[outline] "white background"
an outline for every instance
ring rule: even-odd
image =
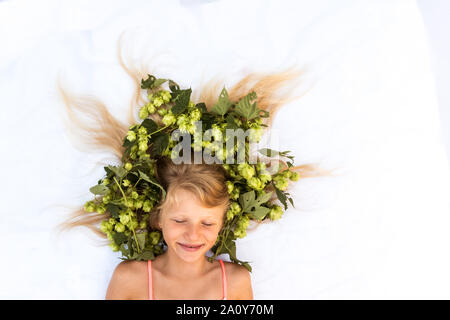
[[[203,81],[220,75],[228,88],[249,71],[276,71],[295,64],[309,67],[301,91],[314,82],[314,86],[300,101],[286,105],[275,120],[273,132],[280,135],[280,150],[292,150],[296,164],[318,162],[326,169],[341,167],[341,176],[300,180],[291,190],[297,208],[290,208],[280,221],[262,226],[238,242],[238,256],[253,266],[252,281],[255,299],[344,299],[449,298],[449,204],[450,178],[439,115],[438,98],[426,30],[417,2],[408,0],[359,1],[223,1],[4,1],[0,3],[0,139],[2,182],[0,186],[2,262],[0,266],[0,299],[103,299],[111,274],[120,260],[108,247],[99,247],[87,231],[77,230],[61,237],[55,236],[53,227],[68,214],[62,206],[80,206],[91,197],[88,190],[104,175],[103,167],[95,164],[109,154],[100,152],[86,153],[76,149],[67,135],[62,121],[63,109],[56,90],[56,75],[61,72],[72,91],[97,95],[119,119],[126,119],[133,84],[118,64],[115,50],[119,34],[126,29],[137,34],[127,47],[137,61],[149,62],[155,75],[174,80],[184,87],[200,88]]]

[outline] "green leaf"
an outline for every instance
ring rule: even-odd
[[[293,201],[293,199],[292,198],[288,198],[289,201],[294,208],[295,208]]]
[[[155,134],[154,141],[154,149],[153,151],[155,155],[162,155],[162,154],[166,149],[168,147],[169,141],[169,135],[165,133],[162,133],[157,136]]]
[[[93,193],[95,195],[105,195],[109,190],[105,185],[99,184],[94,186],[89,189],[91,193]]]
[[[146,261],[155,259],[154,253],[150,250],[145,250],[138,254],[138,256],[136,258],[137,261]]]
[[[267,202],[268,201],[269,201],[273,193],[274,192],[270,192],[268,193],[264,193],[259,196],[256,200],[256,202],[259,206],[260,205]]]
[[[148,134],[150,134],[158,130],[158,126],[152,119],[148,118],[146,118],[141,124],[141,126],[145,127],[147,131]]]
[[[229,99],[228,93],[225,87],[224,87],[221,92],[218,99],[217,103],[213,105],[210,111],[213,113],[223,116],[228,110],[232,103]]]
[[[155,77],[149,74],[148,73],[148,78],[146,80],[142,79],[141,80],[141,88],[144,89],[151,89],[153,85],[153,84],[156,79]]]
[[[110,213],[113,218],[118,218],[119,216],[120,207],[117,205],[110,203],[109,202],[106,206],[106,210]]]
[[[161,189],[162,193],[162,199],[160,200],[164,200],[166,195],[166,192],[162,186],[155,180],[151,178],[147,175],[141,171],[139,169],[140,178],[156,186]]]
[[[115,243],[119,246],[127,241],[128,241],[128,237],[124,234],[119,232],[113,232],[112,236]]]
[[[156,79],[153,84],[153,87],[158,87],[164,83],[165,82],[169,80],[167,79]]]
[[[240,195],[239,198],[239,202],[243,211],[246,212],[248,212],[254,205],[255,207],[255,193],[253,189],[252,191],[250,191]]]
[[[272,157],[276,156],[280,154],[279,152],[268,148],[262,148],[264,149],[260,149],[257,151],[264,155],[268,157]]]
[[[145,248],[145,244],[147,233],[145,232],[143,233],[136,233],[136,237],[140,250],[143,250],[144,246]]]
[[[196,106],[202,113],[206,113],[207,111],[207,109],[205,103],[201,102],[201,103],[196,104]]]
[[[178,84],[171,80],[169,80],[169,87],[172,93],[174,93],[180,91],[180,88]]]
[[[275,186],[272,182],[272,184],[274,187],[278,198],[280,202],[284,205],[286,211],[287,207],[287,198],[284,192],[275,187]]]
[[[250,213],[254,218],[258,220],[262,220],[270,211],[270,209],[266,207],[260,206],[259,206],[254,209],[256,210],[252,210]]]
[[[121,166],[110,166],[112,165],[106,167],[113,172],[114,172],[115,175],[121,179],[127,174],[127,170]]]
[[[237,103],[235,107],[235,112],[241,116],[245,117],[248,120],[252,119],[259,116],[259,110],[256,106],[256,101],[252,104],[249,102],[254,100],[257,96],[255,92],[250,92]]]
[[[175,104],[171,109],[172,113],[175,115],[180,114],[185,111],[189,104],[190,98],[191,92],[192,94],[192,89],[190,88],[185,90],[180,90],[179,93],[174,100]]]
[[[236,123],[233,116],[230,113],[226,118],[227,125],[227,129],[238,129],[239,127]]]
[[[128,248],[126,244],[124,243],[120,245],[120,250],[123,256],[128,257],[130,253]],[[129,260],[127,259],[121,259],[124,260]]]

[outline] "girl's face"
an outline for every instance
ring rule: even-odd
[[[215,243],[219,232],[221,228],[224,215],[224,207],[219,207],[207,208],[202,206],[192,194],[184,190],[178,190],[179,201],[178,205],[175,204],[169,208],[161,215],[159,224],[168,247],[168,251],[170,250],[182,259],[188,262],[195,261],[205,256]]]

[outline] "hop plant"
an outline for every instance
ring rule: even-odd
[[[241,216],[237,222],[236,227],[234,231],[234,235],[239,238],[244,238],[246,235],[246,230],[249,224],[250,220],[249,216],[244,214],[244,215]]]
[[[243,163],[238,165],[238,170],[240,175],[247,180],[251,179],[255,174],[255,170],[253,166],[252,166],[247,163]]]
[[[283,214],[283,211],[281,207],[277,205],[274,205],[271,209],[269,213],[269,218],[272,220],[276,220],[280,219]]]
[[[157,181],[154,164],[157,155],[170,156],[172,150],[178,142],[172,140],[171,134],[175,129],[195,135],[191,146],[194,151],[209,151],[224,162],[245,147],[245,159],[249,158],[247,140],[259,140],[263,133],[262,117],[266,117],[267,113],[262,114],[254,102],[256,95],[253,91],[236,102],[230,101],[225,87],[222,91],[216,104],[207,109],[204,103],[196,104],[190,100],[191,89],[181,90],[177,84],[167,79],[157,79],[149,74],[149,79],[141,79],[141,89],[147,89],[148,101],[139,109],[139,118],[143,120],[141,124],[130,126],[123,140],[124,153],[121,166],[109,166],[104,168],[108,175],[90,190],[101,197],[85,203],[84,208],[86,212],[109,213],[100,224],[100,230],[109,239],[112,250],[116,251],[120,250],[125,258],[129,260],[137,259],[146,260],[163,252],[162,235],[160,231],[152,230],[148,220],[153,208],[159,204],[166,191]],[[251,270],[248,263],[240,261],[235,256],[235,239],[246,237],[246,231],[251,219],[262,221],[266,217],[272,220],[280,219],[283,213],[281,206],[271,204],[272,192],[266,187],[274,185],[277,189],[276,194],[286,210],[288,201],[293,201],[285,191],[289,181],[298,181],[299,173],[284,170],[273,175],[266,170],[266,164],[262,162],[251,164],[246,162],[239,164],[223,164],[226,174],[226,186],[230,200],[225,223],[213,248],[214,257],[222,253],[228,253],[233,261],[241,264]],[[251,129],[249,138],[229,150],[221,144],[227,128]],[[211,129],[211,141],[204,141],[194,138],[203,135],[206,127]],[[157,113],[160,117],[160,123],[156,123],[149,115]],[[160,88],[168,80],[171,93]],[[276,152],[280,155],[292,159],[286,152]],[[203,120],[203,126],[196,126],[198,120]]]
[[[177,120],[175,116],[170,110],[168,113],[163,116],[162,121],[165,126],[168,126],[174,124]]]

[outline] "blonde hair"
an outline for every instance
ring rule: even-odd
[[[156,163],[155,176],[162,186],[167,192],[166,198],[154,209],[150,215],[150,226],[154,229],[159,229],[158,224],[162,212],[174,205],[178,205],[179,201],[177,195],[177,190],[184,190],[189,192],[206,208],[219,207],[223,207],[223,216],[222,227],[225,222],[226,212],[231,202],[228,193],[226,182],[226,171],[221,164],[207,164],[203,163],[197,164],[185,164],[187,163],[176,164],[168,157],[164,156],[159,158]]]
[[[144,101],[142,97],[141,80],[151,73],[148,69],[127,64],[122,55],[122,36],[118,40],[117,52],[120,65],[131,78],[134,84],[134,92],[129,106],[128,123],[124,123],[115,118],[108,110],[104,103],[92,95],[76,95],[69,92],[62,84],[61,80],[57,78],[57,87],[66,111],[67,118],[63,119],[68,130],[69,137],[73,139],[74,145],[85,151],[110,151],[120,163],[124,151],[123,140],[130,126],[138,122],[136,118],[137,108],[143,105]],[[227,190],[224,168],[218,164],[173,164],[170,159],[162,158],[157,161],[156,170],[157,178],[167,192],[166,199],[156,206],[150,214],[150,226],[156,230],[160,212],[169,205],[176,201],[176,190],[182,189],[191,192],[206,207],[223,206],[225,212],[230,202]],[[305,71],[294,68],[289,68],[285,71],[270,73],[252,72],[235,84],[231,89],[227,90],[231,101],[237,101],[253,90],[257,95],[257,108],[271,112],[270,116],[262,119],[269,129],[280,107],[301,97],[304,93],[294,96],[293,92]],[[101,215],[95,212],[87,213],[82,206],[70,214],[66,220],[57,226],[60,232],[66,230],[80,226],[88,228],[101,238],[106,238],[105,234],[99,230],[99,223],[111,215],[107,212]],[[200,89],[199,97],[196,102],[204,102],[209,111],[217,100],[224,83],[217,79],[210,82]],[[328,175],[332,172],[321,169],[315,164],[302,164],[289,169],[299,173],[300,179]],[[162,122],[158,113],[149,115],[159,126]],[[92,120],[95,124],[90,125],[83,121],[78,115],[85,116]],[[281,160],[277,160],[286,168],[286,163]],[[280,94],[281,88],[285,89],[284,93]]]

